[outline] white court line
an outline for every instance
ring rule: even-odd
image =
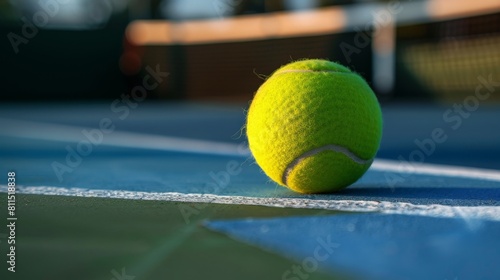
[[[484,219],[500,221],[500,206],[453,206],[433,204],[424,205],[401,202],[375,201],[359,200],[328,200],[305,198],[279,198],[273,197],[265,198],[261,198],[238,196],[225,196],[210,194],[188,194],[169,192],[164,193],[154,192],[141,192],[117,190],[99,190],[79,188],[71,188],[49,187],[44,186],[36,187],[31,187],[17,186],[16,193],[27,194],[54,195],[101,198],[114,198],[140,200],[163,201],[191,202],[204,203],[232,204],[266,206],[284,208],[300,208],[334,210],[344,211],[367,212],[378,212],[394,214],[402,214],[417,215],[437,217],[451,217],[465,219]],[[7,185],[0,185],[0,192],[7,192]]]
[[[186,138],[129,132],[119,131],[116,130],[110,133],[103,133],[103,141],[97,145],[153,150],[183,152],[218,155],[237,156],[249,156],[249,153],[245,154],[239,146],[229,143],[201,140]],[[97,128],[84,127],[38,122],[26,121],[0,118],[0,135],[12,136],[22,138],[63,142],[76,143],[89,140],[82,132]]]
[[[382,171],[400,173],[407,173],[427,175],[444,176],[465,178],[478,179],[493,181],[500,181],[500,171],[494,170],[466,167],[435,164],[426,164],[414,163],[411,165],[392,160],[376,159],[370,168],[375,170]]]
[[[200,140],[185,138],[164,136],[120,131],[114,131],[111,133],[105,134],[101,145],[139,149],[195,153],[214,155],[222,155],[248,158],[252,154],[240,144]],[[82,133],[82,131],[92,129],[87,127],[72,126],[39,122],[25,121],[0,118],[0,135],[4,135],[23,138],[77,143],[87,139]],[[375,159],[371,167],[374,170],[390,172],[455,177],[487,180],[492,181],[500,181],[500,171],[484,169],[445,165],[418,163],[404,163],[392,160]]]

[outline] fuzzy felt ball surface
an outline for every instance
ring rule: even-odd
[[[318,59],[308,59],[290,63],[276,70],[259,88],[252,102],[248,113],[246,128],[250,149],[258,164],[269,177],[279,184],[301,193],[319,193],[332,192],[346,187],[358,180],[370,166],[378,150],[382,134],[382,114],[377,98],[364,79],[346,67],[330,61]]]

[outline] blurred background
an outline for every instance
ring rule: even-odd
[[[474,93],[483,79],[500,81],[500,1],[448,1],[292,0],[0,0],[0,56],[1,101],[56,101],[111,100],[131,93],[153,69],[168,73],[164,81],[147,92],[147,99],[248,102],[264,78],[279,66],[299,58],[327,58],[347,65],[362,75],[373,87],[381,101],[460,102]],[[491,93],[485,102],[499,102],[500,89]]]

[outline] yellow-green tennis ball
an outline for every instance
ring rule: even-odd
[[[344,66],[325,60],[313,59],[293,62],[278,69],[259,88],[253,100],[248,113],[246,126],[250,149],[259,165],[269,177],[279,184],[301,193],[318,193],[331,192],[344,188],[358,180],[370,166],[378,150],[382,134],[382,114],[377,98],[364,79]]]

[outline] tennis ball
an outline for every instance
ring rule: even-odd
[[[321,193],[337,191],[357,181],[371,165],[379,147],[382,134],[382,114],[376,96],[362,77],[339,64],[325,60],[313,59],[293,62],[278,69],[262,84],[255,95],[248,112],[246,128],[250,149],[257,163],[270,178],[279,184],[301,193]]]

